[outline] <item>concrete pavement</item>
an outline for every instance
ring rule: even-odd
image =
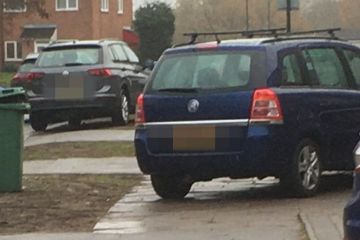
[[[33,131],[29,125],[25,124],[23,128],[24,140],[24,144],[28,138],[32,135]]]
[[[23,170],[24,174],[141,174],[141,173],[137,165],[137,161],[135,157],[114,157],[112,158],[95,159],[89,158],[76,158],[68,159],[48,160],[26,161],[23,164]]]
[[[299,216],[300,221],[302,222],[309,236],[310,240],[343,240],[343,225],[342,221],[343,217],[343,209],[346,203],[350,197],[351,193],[350,189],[341,191],[341,194],[334,192],[327,193],[314,198],[306,199],[301,203],[301,213]]]
[[[175,240],[194,239],[194,233],[178,232],[174,232],[169,234],[160,233],[144,234],[127,235],[113,234],[103,234],[81,233],[71,233],[39,234],[29,234],[6,236],[0,236],[0,240],[159,240],[163,239],[170,240]],[[198,233],[196,237],[198,240],[221,239],[220,237],[210,233]]]
[[[309,240],[339,240],[343,239],[343,235],[342,218],[341,214],[317,213],[313,212],[311,213],[307,213],[304,211],[299,214],[299,218],[303,225],[307,233]]]
[[[114,240],[125,239],[118,235],[103,235],[87,233],[70,233],[48,234],[42,233],[44,234],[28,234],[18,235],[0,236],[0,240]]]
[[[165,232],[147,233],[126,235],[116,234],[101,234],[79,233],[57,234],[30,234],[24,235],[6,236],[0,237],[0,240],[164,240],[190,240],[194,239],[199,240],[259,240],[259,239],[232,237],[228,234],[224,233],[220,234],[209,231],[210,232],[199,232],[175,231]],[[290,239],[275,239],[265,235],[260,240],[292,240]]]
[[[49,125],[46,132],[35,132],[31,127],[29,123],[24,123],[24,142],[25,146],[30,146],[42,144],[61,142],[91,141],[133,141],[134,137],[134,128],[133,130],[130,124],[128,127],[114,127],[112,123],[110,118],[102,118],[96,119],[82,121],[82,124],[79,130],[73,130],[69,128],[67,122],[58,123]],[[134,116],[130,116],[132,120]]]

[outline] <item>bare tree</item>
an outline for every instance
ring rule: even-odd
[[[175,42],[183,42],[182,33],[192,31],[221,31],[246,30],[246,2],[248,2],[249,16],[249,29],[260,29],[285,27],[285,11],[278,11],[277,0],[221,0],[203,0],[199,1],[187,0],[177,0],[177,7],[175,11],[176,18],[175,27],[176,25]],[[297,30],[303,30],[312,28],[312,25],[306,20],[305,10],[292,12],[294,29]],[[237,36],[229,36],[230,39]]]
[[[175,11],[176,19],[175,23],[176,27],[175,40],[176,42],[183,41],[182,33],[192,31],[225,31],[245,29],[245,0],[228,0],[224,1],[212,0],[203,0],[199,1],[187,0],[177,0],[177,7]]]
[[[249,16],[249,29],[258,29],[285,27],[286,19],[286,12],[277,9],[277,0],[200,0],[196,1],[192,0],[177,0],[176,17],[176,29],[175,38],[177,42],[184,41],[180,33],[190,31],[215,31],[242,30],[246,30],[246,2],[248,2]],[[294,31],[336,27],[341,27],[349,32],[356,32],[360,31],[360,0],[300,0],[300,9],[292,11],[292,27]]]
[[[339,1],[331,0],[317,0],[312,3],[311,7],[304,9],[304,15],[308,21],[312,23],[313,27],[318,29],[321,28],[339,27],[341,25],[340,22],[340,10],[341,4]]]
[[[360,13],[359,15],[360,9],[360,1],[358,0],[342,0],[341,9],[341,13],[340,13],[342,25],[344,28],[351,29],[355,29],[359,30],[360,28],[359,24],[360,20]]]

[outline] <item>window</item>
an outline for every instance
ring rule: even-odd
[[[109,12],[109,0],[101,0],[101,11],[104,12]]]
[[[245,85],[247,85],[250,79],[251,60],[251,56],[249,55],[240,55],[232,54],[234,55],[229,55],[225,62],[221,62],[224,61],[218,55],[218,61],[214,64],[219,64],[219,66],[223,66],[221,70],[219,71],[222,72],[222,77],[223,81],[227,81],[227,87],[247,86]]]
[[[337,55],[336,51],[334,49],[326,48],[320,49],[312,49],[304,50],[303,53],[305,58],[306,64],[310,77],[310,79],[314,85],[319,85],[324,87],[341,88],[347,88],[348,86],[346,75],[341,62]]]
[[[75,47],[67,48],[48,49],[44,51],[40,56],[37,64],[41,67],[69,66],[86,65],[94,65],[100,63],[100,48],[96,46],[84,46],[79,48]]]
[[[303,83],[300,66],[297,58],[295,54],[289,54],[283,58],[282,67],[282,85],[302,85]]]
[[[122,0],[118,0],[118,14],[123,14],[124,12],[124,1]]]
[[[56,0],[56,11],[74,11],[78,10],[78,0]]]
[[[25,0],[5,0],[4,3],[4,12],[11,13],[26,12],[27,8],[26,9],[26,4]]]
[[[261,69],[256,66],[262,62],[258,61],[263,58],[256,52],[243,52],[229,53],[219,53],[179,54],[175,54],[172,56],[165,57],[159,65],[158,71],[153,80],[150,88],[155,91],[163,89],[182,88],[189,89],[208,90],[240,88],[241,89],[248,89],[252,81],[251,80],[256,80],[256,74],[261,74]],[[255,68],[257,72],[254,72]]]
[[[34,51],[35,53],[39,53],[50,44],[49,43],[48,41],[35,41],[34,46]]]
[[[28,61],[24,63],[23,62],[21,66],[20,66],[18,71],[21,72],[29,72],[33,69],[31,68],[34,68],[35,62],[35,60],[31,61]]]
[[[18,61],[22,60],[22,52],[21,43],[19,43],[15,41],[6,41],[5,44],[5,61]]]
[[[110,48],[113,62],[124,62],[128,61],[128,60],[125,53],[122,48],[121,45],[117,44],[110,46]]]
[[[123,45],[123,48],[130,62],[137,63],[139,63],[139,60],[135,53],[127,46],[125,45]]]
[[[354,79],[358,87],[359,85],[360,87],[360,53],[354,51],[348,50],[344,50],[344,53],[351,69]]]

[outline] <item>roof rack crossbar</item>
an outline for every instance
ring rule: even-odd
[[[244,31],[238,31],[218,32],[196,32],[186,33],[182,34],[185,36],[189,36],[191,41],[187,44],[192,44],[196,42],[197,38],[200,36],[214,36],[217,42],[220,43],[221,41],[219,37],[219,36],[224,35],[233,35],[240,34],[243,36],[250,38],[254,37],[256,35],[265,35],[269,34],[276,35],[279,33],[277,32],[282,32],[286,30],[285,28],[275,28],[271,29],[263,29]]]
[[[219,36],[226,35],[234,35],[239,34],[247,38],[253,38],[254,36],[273,37],[274,39],[265,40],[264,42],[273,42],[280,41],[288,39],[306,39],[310,38],[323,39],[334,39],[339,40],[339,39],[334,32],[341,31],[341,28],[335,28],[319,29],[307,31],[292,32],[288,33],[285,28],[275,28],[271,29],[263,29],[244,31],[239,31],[217,32],[195,32],[185,33],[182,35],[190,37],[190,42],[186,43],[174,45],[173,47],[177,47],[189,45],[194,44],[199,36],[214,36],[216,41],[219,43],[221,43]],[[314,37],[300,36],[301,35],[317,34],[320,33],[327,33],[330,37]],[[295,37],[299,36],[301,37]]]

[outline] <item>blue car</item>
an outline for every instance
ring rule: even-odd
[[[185,197],[189,192],[193,183],[200,181],[209,181],[215,178],[228,177],[233,179],[255,177],[262,178],[273,176],[280,179],[281,184],[296,196],[309,197],[317,193],[321,180],[321,172],[327,170],[347,170],[353,168],[352,151],[359,139],[360,121],[360,49],[346,42],[331,37],[283,36],[276,35],[263,38],[250,38],[221,41],[216,33],[217,41],[197,44],[194,40],[197,35],[193,34],[193,40],[190,44],[172,48],[165,51],[157,64],[143,93],[137,100],[135,146],[138,163],[143,173],[151,175],[152,185],[157,194],[165,199],[177,199]]]
[[[344,228],[345,236],[344,240],[360,240],[360,142],[356,147],[354,153],[355,167],[354,180],[353,193],[350,200],[346,206],[344,212]]]

